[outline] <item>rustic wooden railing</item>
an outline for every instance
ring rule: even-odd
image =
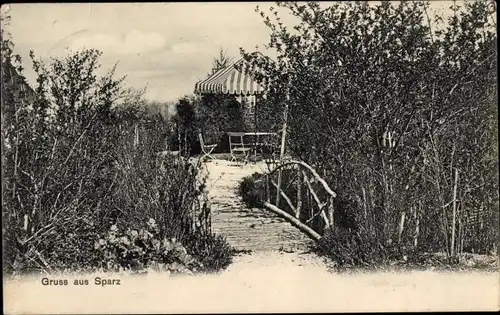
[[[263,175],[265,190],[265,198],[264,207],[269,210],[277,214],[316,241],[320,240],[321,234],[317,231],[332,227],[334,223],[334,200],[337,196],[327,183],[316,171],[313,167],[302,161],[291,160],[282,163],[273,168],[269,168],[269,172]],[[284,185],[280,181],[278,185],[273,177],[278,174],[279,178],[285,170],[286,175]],[[275,190],[276,194],[271,194],[271,187]],[[294,195],[289,194],[292,187],[294,191]]]

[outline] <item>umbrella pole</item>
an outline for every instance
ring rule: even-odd
[[[255,130],[253,131],[257,132],[258,128],[257,123],[257,97],[255,94],[254,99],[254,103],[253,101],[254,105],[252,106],[254,106],[253,110],[254,114],[254,126]]]
[[[256,134],[258,130],[257,123],[257,97],[255,94],[253,97],[253,106],[254,124],[254,133]],[[259,140],[258,136],[256,136],[254,137],[256,146],[255,145],[254,154],[254,158],[255,164],[257,161],[257,146],[260,141],[257,140]]]

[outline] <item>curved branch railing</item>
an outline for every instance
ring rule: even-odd
[[[338,197],[337,196],[336,194],[329,186],[319,175],[314,169],[314,168],[302,161],[292,160],[287,162],[286,162],[278,166],[266,175],[271,175],[280,169],[290,165],[298,165],[303,167],[310,171],[313,175],[322,185],[329,194],[334,198]]]
[[[320,216],[324,223],[325,228],[333,227],[333,199],[338,196],[329,186],[325,180],[319,175],[313,167],[302,161],[296,160],[292,160],[283,163],[277,166],[264,175],[266,188],[266,202],[264,202],[264,207],[269,210],[275,213],[296,227],[317,242],[321,238],[320,234],[306,224],[309,223],[317,217]],[[298,178],[302,175],[310,196],[312,196],[318,207],[319,212],[311,214],[311,217],[304,222],[300,221],[302,205],[301,193],[302,189],[302,182],[297,183],[297,204],[295,207],[292,201],[280,187],[270,178],[274,173],[292,165],[300,172]],[[289,208],[295,213],[295,217],[283,210],[279,208],[279,204],[275,204],[271,203],[270,193],[269,188],[272,185],[286,202]],[[313,180],[319,182],[328,195],[328,200],[324,202],[321,201],[318,195],[314,190],[311,182],[305,170],[312,174]]]

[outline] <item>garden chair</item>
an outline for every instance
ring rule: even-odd
[[[278,135],[273,133],[271,134],[267,134],[264,140],[259,145],[260,152],[264,161],[269,161],[267,162],[275,161],[277,158],[279,154],[280,148],[280,144],[278,143],[280,139],[276,136]]]
[[[243,162],[242,166],[248,163],[249,156],[253,148],[245,147],[243,138],[246,133],[240,132],[228,132],[229,140],[230,152],[231,158],[230,156],[230,161],[238,162],[238,161],[241,156]],[[233,139],[235,138],[239,140],[239,141],[234,142]]]
[[[217,145],[218,144],[210,144],[208,145],[204,143],[203,137],[201,133],[199,133],[199,139],[201,148],[203,155],[201,159],[203,160],[206,157],[208,157],[212,159],[212,160],[216,160],[215,159],[211,154]]]

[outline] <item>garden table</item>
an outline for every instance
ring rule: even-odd
[[[244,154],[244,163],[248,162],[248,153],[254,150],[254,159],[256,162],[256,157],[257,149],[270,145],[270,143],[261,141],[261,137],[266,137],[275,136],[277,133],[267,132],[228,132],[230,148],[231,158],[232,160],[236,158],[234,154],[236,152],[240,152]],[[245,143],[244,138],[246,137],[253,137],[254,141],[249,143]],[[235,138],[237,138],[237,142],[232,141]]]

